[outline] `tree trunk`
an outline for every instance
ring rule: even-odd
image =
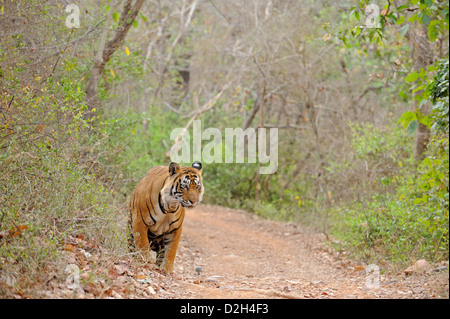
[[[422,68],[426,69],[428,66],[433,64],[434,56],[428,37],[428,31],[426,25],[421,24],[416,26],[411,34],[411,45],[413,49],[413,71],[417,72]],[[415,162],[423,159],[429,139],[430,131],[423,123],[419,123],[415,134],[414,155]],[[430,112],[429,107],[429,103],[427,103],[419,110],[419,102],[414,99],[414,110],[418,110],[423,114],[426,115]],[[414,96],[421,94],[422,91],[417,91]]]
[[[93,108],[98,106],[97,93],[98,95],[98,83],[100,79],[104,69],[105,63],[98,63],[96,62],[93,67],[91,73],[86,89],[86,95],[89,113],[89,117],[91,117],[91,112]]]
[[[92,69],[90,78],[85,91],[88,105],[88,111],[87,117],[92,117],[93,113],[92,111],[94,107],[98,106],[97,93],[98,95],[98,84],[103,73],[106,64],[110,59],[114,53],[122,43],[138,13],[144,1],[145,0],[136,0],[133,5],[131,0],[127,0],[125,1],[119,23],[113,38],[105,44],[103,48],[101,48],[98,54],[94,65]],[[106,31],[102,40],[102,44],[106,42]]]
[[[255,184],[255,200],[260,203],[260,198],[262,187],[260,169],[261,171],[261,164],[258,160],[258,169],[256,173]],[[260,122],[259,127],[262,128],[264,127],[264,109],[265,89],[265,85],[259,102]],[[259,139],[262,137],[259,135],[257,135],[257,138]]]

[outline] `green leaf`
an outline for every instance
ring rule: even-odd
[[[419,119],[419,122],[423,124],[428,128],[430,128],[433,123],[433,121],[431,117],[429,116],[423,116],[423,117]]]
[[[408,31],[410,27],[410,24],[405,24],[400,30],[400,34],[402,37],[405,36],[405,35]]]
[[[399,125],[400,123],[405,130],[411,122],[415,120],[417,120],[417,114],[416,112],[408,111],[406,112],[404,112],[400,117],[398,121]]]
[[[413,73],[407,74],[409,75],[405,78],[405,82],[408,83],[416,81],[419,77],[419,74],[415,71],[411,72]]]
[[[422,99],[419,104],[418,107],[419,111],[427,102],[430,102],[426,99]]]
[[[432,42],[436,40],[438,35],[438,31],[436,27],[436,25],[440,22],[437,20],[432,20],[429,25],[428,28],[428,32],[429,40]]]
[[[412,23],[416,21],[418,17],[417,14],[415,14],[411,16],[408,20],[408,21]]]
[[[423,15],[422,18],[422,23],[426,25],[427,26],[429,25],[431,20],[429,16],[427,15]]]
[[[390,178],[386,176],[383,176],[380,180],[383,185],[389,185],[391,182]]]
[[[430,158],[429,157],[425,157],[423,161],[422,160],[422,164],[427,166],[430,167],[431,167],[432,163]]]
[[[411,122],[410,122],[407,129],[407,132],[412,135],[413,134],[416,132],[418,126],[418,122],[419,121],[415,120]]]
[[[421,90],[425,89],[427,86],[428,85],[422,85],[417,87],[411,92],[414,93]]]
[[[137,20],[133,20],[132,23],[132,25],[136,28],[137,28],[139,24]]]
[[[345,46],[346,45],[348,47],[350,46],[348,45],[347,40],[345,36],[341,36],[343,37],[341,39]]]
[[[405,20],[405,16],[399,16],[401,17],[397,19],[396,23],[397,25],[401,25]]]
[[[431,65],[427,67],[428,72],[433,72],[437,70],[437,67],[435,65]]]
[[[118,22],[120,17],[120,14],[116,12],[114,12],[112,16],[114,21]]]
[[[399,12],[405,9],[409,9],[409,5],[401,5],[397,8],[397,12],[398,10]]]

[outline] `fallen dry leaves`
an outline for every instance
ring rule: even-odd
[[[38,278],[42,290],[38,292],[38,298],[111,298],[115,299],[154,298],[308,298],[316,299],[343,298],[357,299],[362,298],[448,298],[448,264],[438,266],[439,272],[407,276],[402,272],[393,275],[381,274],[379,287],[372,289],[366,287],[366,265],[354,263],[324,245],[324,239],[304,231],[299,226],[264,220],[240,211],[208,206],[187,214],[184,233],[179,247],[173,276],[166,276],[152,263],[144,262],[139,255],[124,252],[120,254],[108,252],[102,245],[85,238],[82,234],[67,237],[59,247],[65,262],[63,266],[48,263]],[[11,294],[13,298],[35,298],[15,289]],[[16,281],[24,279],[17,276]],[[236,233],[241,227],[243,232]],[[66,270],[62,275],[61,267]],[[9,284],[1,281],[0,285]],[[23,228],[16,231],[27,231]]]
[[[55,282],[51,285],[52,290],[45,293],[53,298],[112,298],[116,299],[129,298],[172,298],[175,294],[171,288],[172,278],[165,275],[151,263],[144,263],[138,255],[125,254],[119,258],[108,255],[104,248],[99,245],[95,245],[92,241],[87,241],[82,235],[74,236],[68,236],[61,248],[64,254],[67,265],[67,277],[65,283]]]

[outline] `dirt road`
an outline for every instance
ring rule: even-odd
[[[192,210],[187,210],[173,276],[166,276],[151,262],[146,261],[136,254],[110,255],[101,247],[94,248],[82,237],[73,237],[68,249],[63,250],[68,265],[77,270],[79,275],[76,289],[67,284],[67,273],[61,278],[49,275],[48,283],[40,293],[42,298],[137,298],[141,299],[206,298],[237,299],[249,298],[256,299],[289,298],[312,299],[337,298],[448,298],[449,284],[448,267],[442,266],[443,270],[429,273],[407,276],[402,272],[387,276],[382,267],[379,274],[367,274],[367,265],[357,265],[334,253],[325,246],[325,236],[311,232],[299,225],[266,220],[247,212],[216,206],[202,205]],[[201,274],[196,273],[196,268],[201,267]]]
[[[247,212],[214,206],[202,205],[195,209],[187,211],[183,229],[183,234],[177,257],[172,285],[176,297],[185,298],[443,298],[448,298],[448,273],[407,277],[400,275],[388,276],[366,273],[365,265],[356,265],[330,253],[324,244],[323,236],[310,232],[298,225],[266,220]],[[201,267],[202,271],[198,276],[194,267]]]

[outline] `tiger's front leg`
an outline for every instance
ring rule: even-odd
[[[151,249],[152,250],[156,252],[156,257],[155,264],[159,267],[160,267],[163,261],[165,253],[165,248],[164,239],[160,239],[162,240],[156,242],[152,242]]]
[[[165,245],[165,252],[163,260],[161,267],[162,270],[168,274],[172,274],[173,273],[173,269],[174,261],[176,256],[177,250],[181,236],[182,230],[182,229],[181,225],[178,229],[171,234],[172,238],[167,238],[169,239]]]

